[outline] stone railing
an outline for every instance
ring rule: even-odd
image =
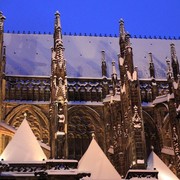
[[[50,78],[48,77],[41,77],[23,76],[6,76],[6,94],[5,99],[7,100],[11,100],[30,101],[49,101],[50,99]]]
[[[6,76],[6,93],[5,98],[6,100],[35,101],[50,101],[50,77],[45,77],[25,76]],[[111,79],[95,78],[92,79],[88,78],[68,78],[68,85],[67,89],[68,93],[68,101],[94,101],[99,102],[103,100],[106,96],[108,94],[112,92],[112,84]],[[166,80],[159,80],[153,81],[153,83],[151,79],[140,79],[140,83],[141,97],[142,102],[153,102],[153,85],[156,85],[157,91],[157,95],[163,95],[168,93],[168,84]]]

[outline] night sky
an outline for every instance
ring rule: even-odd
[[[0,0],[0,9],[6,18],[5,25],[5,32],[10,31],[18,32],[19,31],[42,33],[47,32],[45,33],[53,32],[54,22],[54,15],[57,9],[61,15],[61,21],[63,32],[68,34],[70,33],[75,34],[83,33],[90,34],[105,34],[110,35],[119,34],[119,22],[120,18],[124,18],[126,30],[132,35],[153,36],[180,37],[180,0],[106,0],[34,0]]]

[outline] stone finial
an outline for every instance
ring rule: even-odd
[[[155,146],[151,145],[151,150],[154,151],[154,147]]]
[[[24,116],[25,121],[26,120],[27,114],[25,111]]]
[[[93,131],[92,135],[92,138],[95,139],[95,133]]]
[[[60,14],[58,10],[55,12],[56,17],[57,16],[60,16]]]

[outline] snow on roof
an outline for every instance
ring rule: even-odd
[[[115,101],[120,101],[121,99],[120,100],[120,95],[121,94],[117,93],[114,95],[110,94],[106,95],[105,99],[103,101],[104,103],[109,102],[113,103]]]
[[[10,126],[4,122],[1,121],[0,124],[0,126],[4,127],[5,129],[9,130],[14,133],[16,132],[16,129],[14,127]]]
[[[144,177],[137,178],[139,177],[134,177],[129,180],[147,180],[147,178],[148,177],[143,178]],[[148,180],[157,180],[157,178],[149,177],[151,178],[148,178]]]
[[[69,159],[47,159],[46,162],[52,162],[65,163],[78,163],[78,161],[77,160]]]
[[[124,180],[148,180],[146,179],[151,180],[155,180],[159,179],[157,177],[158,171],[153,169],[154,170],[144,169],[129,169]]]
[[[111,76],[112,70],[112,60],[114,60],[116,64],[116,70],[118,70],[118,59],[117,55],[120,51],[119,44],[119,37],[104,37],[82,36],[75,36],[63,35],[63,41],[65,49],[65,54],[64,56],[67,61],[67,75],[70,77],[102,77],[101,68],[101,51],[105,49],[108,78]],[[4,33],[4,43],[6,46],[7,61],[6,66],[6,73],[9,75],[27,75],[50,76],[51,70],[51,48],[53,45],[53,36],[45,34],[18,34]],[[155,65],[156,74],[156,78],[166,78],[166,70],[167,68],[165,60],[166,56],[170,57],[170,45],[173,41],[177,50],[180,48],[180,40],[174,40],[156,39],[137,39],[131,38],[131,44],[133,48],[134,61],[134,65],[138,67],[139,78],[149,78],[149,52],[151,52],[153,57],[153,61]],[[180,51],[177,51],[177,56],[180,57]]]
[[[144,107],[154,107],[153,103],[151,102],[143,102],[140,104]]]
[[[78,170],[81,171],[88,171],[91,173],[91,177],[88,179],[95,180],[120,180],[121,178],[120,176],[108,159],[102,150],[99,146],[94,138],[93,138],[87,150],[83,156],[80,160],[78,166]]]
[[[1,172],[1,174],[2,178],[3,176],[7,178],[7,177],[12,176],[11,180],[12,179],[15,177],[25,177],[23,178],[28,177],[34,177],[34,172],[26,172],[28,173],[24,172],[23,173],[21,172],[13,172],[7,171],[9,172]]]
[[[45,76],[50,75],[51,53],[51,48],[53,44],[53,39],[52,35],[48,35],[20,34],[13,34],[5,33],[4,36],[4,44],[6,47],[6,73],[9,75],[43,75]]]
[[[99,106],[103,106],[103,103],[102,102],[98,102],[86,101],[68,101],[68,105],[90,105],[97,106],[95,105]]]
[[[156,154],[152,151],[148,158],[147,165],[147,169],[152,169],[156,168],[157,169],[159,173],[158,174],[158,179],[161,180],[178,180],[178,179],[175,175],[164,163]]]
[[[162,153],[167,154],[173,156],[175,155],[174,152],[173,148],[171,147],[164,146],[161,150]]]
[[[169,100],[174,98],[174,94],[173,93],[171,94],[167,94],[156,97],[156,98],[153,102],[153,104],[156,104],[164,102],[169,102]]]
[[[40,146],[28,123],[26,119],[25,118],[16,132],[12,139],[6,147],[2,154],[1,153],[0,159],[2,159],[5,161],[24,162],[31,161],[42,161],[43,159],[47,159],[47,158]]]
[[[76,169],[75,169],[61,170],[63,169],[59,170],[47,170],[45,171],[49,174],[47,175],[76,175],[80,172]]]

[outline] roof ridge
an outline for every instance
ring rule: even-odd
[[[158,39],[173,40],[180,40],[180,35],[179,37],[173,36],[163,36],[159,35],[159,36],[154,35],[152,36],[153,35],[146,36],[148,35],[141,36],[143,35],[130,35],[131,38],[144,39]]]
[[[37,31],[26,31],[22,30],[24,31],[18,31],[20,30],[16,31],[12,30],[13,31],[7,30],[3,32],[5,33],[9,33],[12,34],[10,33],[15,34],[45,34],[50,35],[54,33],[50,32],[44,32],[42,33],[41,31],[35,32]]]
[[[155,35],[130,35],[130,38],[141,39],[157,39],[174,40],[180,40],[180,36],[169,36],[157,35],[159,36]],[[63,35],[76,36],[84,36],[101,37],[119,37],[119,35],[110,33],[111,34],[103,33],[105,34],[99,33],[100,34],[96,33],[92,34],[94,33],[78,33],[74,32],[76,33],[68,32],[70,33],[64,32],[63,31]],[[20,30],[16,31],[12,30],[13,31],[7,30],[6,29],[5,33],[20,34],[44,34],[51,35],[54,33],[50,32],[43,32],[43,33],[40,31],[18,31]]]

